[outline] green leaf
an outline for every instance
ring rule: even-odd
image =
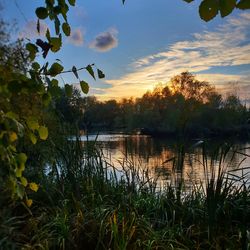
[[[52,79],[51,81],[51,85],[54,86],[58,86],[58,80],[56,79]]]
[[[33,133],[29,133],[29,138],[33,144],[36,144],[37,143],[37,139],[35,135]]]
[[[29,117],[26,121],[28,127],[32,130],[37,130],[39,128],[39,124],[36,118],[34,117]]]
[[[53,6],[55,2],[55,0],[45,0],[46,4],[50,6]]]
[[[46,106],[48,106],[50,104],[51,100],[51,95],[48,93],[44,93],[42,97],[43,104]]]
[[[69,9],[68,5],[65,3],[65,0],[63,3],[59,3],[59,4],[61,8],[61,13],[65,21],[67,22],[67,13]]]
[[[16,177],[21,177],[22,175],[23,170],[18,168],[15,170],[15,173]]]
[[[43,7],[38,7],[40,8],[37,8],[35,12],[36,14],[39,19],[46,19],[48,16],[48,10],[47,9]]]
[[[241,0],[237,5],[236,7],[243,10],[248,9],[250,9],[250,1],[248,0]]]
[[[73,89],[72,85],[66,84],[65,85],[65,92],[67,97],[71,97],[73,93]]]
[[[199,7],[199,12],[201,19],[202,19],[207,22],[214,18],[218,13],[219,7],[219,5],[217,0],[203,0]]]
[[[72,72],[73,72],[77,79],[79,79],[78,72],[77,74],[77,69],[74,65],[72,68]]]
[[[25,193],[25,189],[23,185],[19,184],[17,184],[16,189],[16,193],[19,198],[22,199]]]
[[[29,57],[31,60],[32,62],[35,58],[36,54],[38,51],[38,47],[32,43],[27,43],[26,46],[26,51],[27,49],[29,53]]]
[[[93,69],[91,65],[88,65],[86,68],[86,69],[91,76],[95,79],[95,77]]]
[[[105,74],[99,69],[97,69],[99,79],[105,78]]]
[[[25,187],[28,185],[28,182],[26,178],[24,177],[20,177],[21,184]]]
[[[54,13],[57,15],[59,15],[61,12],[61,7],[59,6],[55,6],[53,9]]]
[[[41,140],[46,140],[48,136],[48,130],[45,126],[41,126],[38,130],[39,136]]]
[[[9,91],[15,93],[19,93],[22,89],[22,85],[16,80],[14,80],[8,83],[8,89]]]
[[[27,157],[25,153],[19,153],[17,157],[19,163],[21,164],[25,164],[27,160]]]
[[[52,52],[56,52],[59,51],[62,45],[62,41],[61,36],[57,37],[51,37],[50,40],[51,50]]]
[[[56,16],[54,21],[55,29],[57,36],[60,32],[60,21],[58,17]]]
[[[49,89],[49,93],[54,97],[60,97],[61,93],[61,88],[58,86],[54,86],[52,85]]]
[[[220,0],[219,5],[221,17],[224,17],[228,15],[232,12],[236,5],[236,0]]]
[[[50,41],[50,37],[51,38],[49,29],[47,27],[46,33],[46,37],[48,41]]]
[[[88,83],[84,81],[80,81],[80,85],[83,92],[83,93],[87,94],[89,91],[89,84]]]
[[[11,111],[10,111],[6,113],[6,117],[13,119],[18,119],[19,117],[17,114]]]
[[[71,30],[71,29],[68,23],[63,23],[62,28],[63,31],[66,36],[70,36]]]
[[[68,0],[68,1],[71,6],[75,6],[75,2],[77,1],[74,0]]]
[[[63,66],[58,63],[53,63],[49,70],[48,69],[48,73],[52,76],[55,76],[61,73],[63,70],[64,69]]]
[[[40,20],[38,18],[37,23],[37,27],[36,25],[37,29],[38,34],[40,34]]]
[[[32,67],[35,71],[39,71],[40,67],[39,63],[35,62],[33,64],[32,62]]]
[[[19,165],[19,169],[22,171],[26,170],[25,169],[25,163],[22,163]]]

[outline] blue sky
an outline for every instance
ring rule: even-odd
[[[121,0],[78,0],[76,7],[70,9],[69,19],[72,29],[72,37],[64,39],[63,49],[59,53],[50,55],[47,60],[52,61],[57,58],[61,60],[66,69],[70,69],[74,65],[78,67],[83,67],[90,63],[94,63],[106,73],[105,81],[94,81],[84,72],[80,72],[80,77],[90,82],[90,95],[94,94],[102,100],[134,96],[140,96],[148,90],[152,89],[157,83],[166,83],[175,75],[187,70],[193,73],[201,80],[206,80],[213,84],[223,93],[233,92],[238,94],[243,99],[250,100],[250,11],[235,11],[227,17],[222,19],[219,15],[214,19],[207,23],[201,20],[198,15],[198,5],[200,1],[195,1],[189,4],[181,0],[168,1],[164,0],[127,0],[126,4],[122,5]],[[1,14],[8,21],[15,19],[18,25],[18,32],[12,38],[19,37],[37,39],[35,28],[36,18],[34,12],[35,8],[43,5],[43,0],[1,0],[4,9]],[[62,77],[65,83],[77,83],[73,74],[64,74]],[[48,22],[41,25],[45,27],[52,25]]]

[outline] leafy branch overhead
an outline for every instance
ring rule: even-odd
[[[59,73],[67,73],[72,72],[79,81],[80,86],[83,93],[86,94],[89,92],[89,85],[87,82],[80,79],[78,72],[82,70],[86,70],[89,74],[89,76],[90,74],[95,81],[96,79],[95,73],[93,67],[94,66],[95,66],[94,64],[90,64],[85,67],[84,67],[77,69],[74,65],[71,70],[66,71],[62,71]],[[65,87],[66,96],[71,97],[73,93],[73,86],[68,84],[66,84]],[[97,69],[97,74],[99,79],[101,79],[105,77],[104,73],[99,69]]]
[[[241,1],[233,0],[203,0],[200,5],[199,8],[199,13],[201,18],[206,21],[209,21],[215,17],[219,12],[222,18],[223,17],[224,17],[230,14],[231,14],[234,9],[242,9],[240,10],[250,9],[250,1],[248,0],[239,0]]]
[[[37,30],[40,34],[40,20],[49,19],[54,25],[54,30],[47,29],[45,37],[34,42],[29,41],[20,53],[26,54],[27,60],[24,60],[22,70],[16,69],[12,64],[12,60],[0,61],[0,147],[0,162],[1,168],[5,174],[0,177],[0,189],[7,191],[12,201],[23,200],[27,207],[31,207],[32,201],[27,195],[31,191],[37,192],[39,185],[33,182],[30,182],[24,177],[25,173],[26,162],[29,162],[29,155],[19,147],[20,142],[26,141],[29,146],[36,145],[38,141],[45,141],[49,135],[49,131],[43,118],[43,112],[52,106],[51,101],[55,101],[61,91],[58,80],[54,78],[63,73],[73,73],[78,80],[83,93],[87,94],[89,90],[89,83],[79,78],[79,71],[84,70],[94,79],[98,78],[100,79],[105,77],[104,73],[93,64],[80,68],[72,67],[72,69],[66,71],[58,58],[55,62],[46,62],[41,66],[36,60],[37,53],[41,53],[44,60],[50,52],[57,53],[61,48],[63,35],[70,36],[71,32],[71,28],[68,22],[67,17],[70,5],[75,7],[75,0],[44,0],[44,6],[38,7],[35,11],[37,18]],[[73,92],[73,86],[66,83],[64,89],[66,95],[71,96]],[[0,25],[0,34],[4,34],[3,26]],[[16,55],[12,53],[13,61],[17,61]],[[24,104],[16,106],[21,99]],[[4,49],[4,53],[8,50]]]
[[[66,36],[70,36],[71,32],[71,28],[67,20],[67,13],[69,9],[69,5],[75,6],[75,0],[68,0],[68,5],[65,0],[57,1],[57,3],[52,0],[45,1],[45,6],[38,7],[35,12],[38,18],[37,25],[37,31],[40,32],[40,19],[44,19],[48,18],[54,22],[54,27],[56,36],[51,36],[49,28],[46,32],[47,42],[37,38],[36,44],[28,43],[26,47],[29,52],[30,58],[34,60],[35,57],[41,48],[43,57],[46,58],[49,51],[55,53],[61,49],[62,43],[62,32]],[[89,84],[85,81],[81,81],[77,72],[84,69],[96,80],[95,73],[93,69],[94,64],[90,65],[90,64],[85,67],[77,69],[74,65],[71,70],[63,71],[63,66],[56,62],[47,70],[48,64],[41,68],[39,72],[40,74],[47,75],[55,78],[58,74],[72,72],[76,77],[79,81],[83,93],[87,94],[89,89]],[[69,95],[72,93],[73,87],[68,84],[65,86],[66,94]],[[106,77],[101,70],[97,68],[97,74],[99,79]]]
[[[211,20],[215,17],[220,13],[221,17],[224,17],[230,14],[231,14],[234,9],[238,9],[243,10],[250,9],[250,0],[199,0],[201,2],[199,6],[199,14],[201,18],[202,19],[206,22]],[[198,0],[182,0],[188,3],[190,3]],[[122,0],[123,4],[124,4],[126,0]]]

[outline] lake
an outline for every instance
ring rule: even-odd
[[[213,169],[217,170],[220,164],[229,174],[229,177],[233,179],[243,176],[242,180],[238,181],[239,186],[243,181],[249,184],[250,174],[250,143],[243,142],[231,143],[223,141],[207,140],[205,141],[198,139],[189,140],[185,142],[172,139],[160,138],[154,138],[150,136],[142,135],[109,134],[94,135],[82,136],[81,138],[86,144],[95,141],[99,148],[101,148],[107,162],[115,166],[119,174],[125,166],[136,167],[142,169],[148,169],[151,177],[157,179],[157,185],[160,187],[167,184],[176,185],[184,183],[186,188],[190,188],[205,183],[205,173],[211,174]],[[224,151],[224,156],[221,160],[220,158]],[[218,153],[216,158],[216,152]]]

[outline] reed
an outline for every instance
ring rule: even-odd
[[[54,163],[40,181],[40,188],[38,192],[32,195],[34,205],[30,210],[21,203],[10,206],[1,206],[0,221],[0,249],[248,249],[250,245],[250,201],[249,186],[246,180],[246,168],[243,177],[237,177],[234,171],[228,172],[225,165],[227,157],[233,157],[237,150],[227,147],[222,148],[213,155],[212,160],[208,160],[207,153],[204,145],[202,165],[206,181],[205,185],[195,186],[188,193],[184,188],[183,184],[165,186],[157,189],[157,178],[152,176],[149,169],[140,162],[130,159],[120,160],[120,167],[115,167],[103,153],[96,141],[84,145],[80,138],[76,139],[58,148],[53,149]],[[174,163],[180,168],[186,153],[183,148],[176,155]]]

